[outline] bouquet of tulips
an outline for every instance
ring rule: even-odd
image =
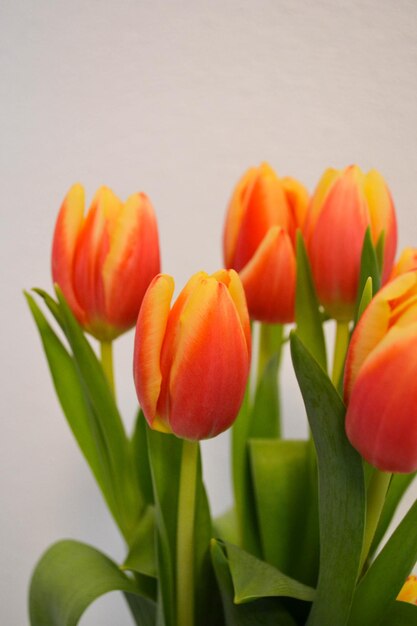
[[[201,271],[193,275],[173,303],[174,279],[161,273],[157,223],[150,200],[141,192],[122,202],[105,186],[98,191],[86,216],[83,187],[75,184],[65,198],[56,223],[52,252],[53,296],[38,288],[26,297],[41,338],[59,402],[73,434],[93,474],[127,548],[124,563],[117,563],[94,547],[73,540],[60,541],[48,549],[35,568],[30,587],[30,626],[75,626],[86,608],[99,596],[117,589],[125,595],[134,623],[141,626],[417,626],[417,578],[411,574],[417,560],[417,501],[384,544],[382,539],[417,468],[417,251],[408,248],[395,263],[397,232],[394,206],[386,183],[376,170],[365,174],[356,166],[326,171],[311,198],[298,180],[278,177],[270,166],[263,164],[246,172],[232,194],[224,227],[224,268],[211,275]],[[212,519],[203,480],[199,443],[230,428],[231,432],[231,466],[235,505],[219,519]],[[307,440],[291,440],[281,437],[279,356],[288,341],[309,424]],[[139,403],[133,432],[127,432],[118,408],[112,366],[112,341],[135,325],[133,376]],[[335,324],[334,356],[328,359],[324,325]]]

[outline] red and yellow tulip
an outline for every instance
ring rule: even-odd
[[[253,319],[271,323],[284,323],[294,321],[295,282],[296,278],[295,237],[297,228],[302,228],[308,204],[308,194],[304,187],[294,179],[288,178],[279,179],[275,172],[267,163],[249,169],[236,186],[228,208],[224,231],[224,253],[225,265],[238,271],[244,287],[250,314]]]
[[[364,174],[358,166],[352,165],[343,170],[327,169],[321,179],[312,198],[307,215],[304,232],[318,298],[330,316],[340,321],[348,321],[353,318],[358,288],[362,247],[366,230],[370,227],[372,240],[375,246],[383,232],[385,239],[382,279],[383,284],[389,278],[395,255],[397,239],[397,231],[395,211],[391,196],[383,178],[375,169]]]
[[[368,462],[384,472],[411,472],[417,470],[417,270],[402,275],[386,285],[373,299],[362,316],[353,334],[346,361],[344,387],[347,406],[346,423],[347,435],[352,444]]]
[[[417,576],[413,575],[409,575],[407,579],[397,597],[397,600],[417,605]]]
[[[395,264],[390,277],[392,279],[406,272],[410,271],[417,270],[417,248],[407,247],[402,252],[396,264]]]
[[[184,287],[172,308],[171,301],[174,289],[174,281],[171,276],[160,274],[153,280],[145,296],[137,321],[134,360],[134,378],[139,401],[149,425],[154,429],[175,434],[181,438],[196,440],[212,437],[227,429],[237,416],[244,394],[250,363],[250,333],[249,320],[243,288],[236,272],[222,270],[210,276],[203,272],[196,273]]]
[[[159,240],[156,219],[151,203],[144,193],[135,193],[123,204],[108,187],[102,187],[97,191],[87,215],[84,215],[85,202],[84,189],[80,184],[75,184],[65,198],[58,216],[54,235],[52,253],[52,274],[54,282],[59,285],[73,312],[84,329],[101,341],[109,341],[135,325],[142,299],[151,280],[160,270]]]

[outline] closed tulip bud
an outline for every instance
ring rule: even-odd
[[[414,575],[410,575],[407,579],[397,597],[397,600],[417,605],[417,577]]]
[[[347,408],[346,421],[346,432],[351,443],[368,462],[384,472],[414,472],[417,467],[417,271],[403,274],[385,286],[372,300],[359,321],[354,331],[347,355],[344,385]]]
[[[84,215],[84,189],[79,183],[72,187],[64,200],[56,224],[52,252],[52,280],[59,285],[74,314],[84,329],[101,341],[109,341],[134,326],[144,294],[151,280],[160,270],[159,240],[156,220],[151,203],[144,193],[135,193],[124,204],[106,187],[102,187],[97,191],[87,215]]]
[[[390,279],[391,280],[404,273],[410,271],[417,270],[417,249],[409,247],[404,249],[399,258],[392,271]]]
[[[295,241],[296,229],[303,227],[308,201],[308,194],[304,187],[294,179],[288,178],[280,179],[269,165],[263,164],[247,171],[234,190],[227,212],[224,231],[224,256],[226,267],[234,269],[239,272],[245,291],[250,316],[254,319],[271,323],[284,323],[293,321],[294,317],[295,286],[296,276]]]
[[[170,304],[174,289],[174,282],[171,276],[161,274],[154,279],[145,295],[137,321],[134,358],[134,376],[139,402],[151,428],[164,432],[172,433],[184,439],[197,440],[213,437],[228,428],[237,416],[243,397],[249,370],[250,356],[250,334],[249,319],[242,285],[236,272],[222,270],[210,276],[201,271],[192,277],[180,294],[172,308]]]
[[[397,231],[395,211],[390,193],[382,177],[375,169],[365,174],[356,166],[351,166],[340,171],[332,169],[327,170],[320,181],[309,206],[304,232],[318,298],[330,316],[339,321],[348,321],[353,319],[359,282],[361,255],[366,230],[369,226],[372,240],[375,246],[383,232],[385,240],[382,279],[383,284],[389,278],[396,251]]]

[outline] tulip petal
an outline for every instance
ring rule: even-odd
[[[212,277],[207,277],[193,291],[184,308],[178,323],[179,327],[178,343],[170,373],[169,392],[170,397],[169,420],[172,429],[178,436],[190,439],[201,439],[211,437],[225,430],[233,421],[236,416],[242,400],[249,368],[247,342],[233,301],[226,286]]]
[[[235,270],[231,269],[232,270],[220,270],[212,275],[220,282],[225,284],[236,307],[242,326],[246,338],[249,357],[251,350],[251,339],[250,322],[244,289],[239,275]]]
[[[396,303],[401,303],[407,295],[417,287],[417,272],[405,274],[401,276],[387,285],[376,295],[367,308],[359,321],[352,337],[346,362],[344,387],[345,391],[345,402],[349,401],[350,394],[360,369],[368,356],[384,338],[392,322],[391,315]]]
[[[167,325],[170,309],[170,304],[174,290],[174,281],[171,276],[160,274],[151,283],[144,297],[137,321],[135,341],[134,360],[134,378],[139,401],[146,418],[151,427],[159,426],[160,431],[165,428],[160,424],[156,415],[158,399],[160,394],[162,379],[160,360],[161,351]]]
[[[349,321],[353,316],[357,293],[363,240],[369,221],[366,203],[357,180],[361,175],[359,168],[351,167],[334,183],[323,204],[312,234],[308,242],[308,249],[316,288],[319,299],[330,315],[336,319]]]
[[[309,200],[309,195],[305,187],[300,182],[293,178],[289,177],[283,177],[281,181],[287,200],[289,206],[293,215],[294,222],[297,228],[303,229],[306,217]]]
[[[417,248],[406,247],[402,252],[399,259],[395,265],[390,276],[390,280],[392,280],[398,276],[406,272],[410,271],[417,270]]]
[[[257,174],[257,168],[251,167],[240,180],[235,188],[228,206],[223,238],[223,244],[224,256],[226,267],[230,268],[234,265],[234,261],[236,248],[239,232],[245,209],[245,198],[255,179]]]
[[[294,320],[295,285],[296,279],[296,267],[295,254],[290,238],[284,229],[274,226],[268,230],[256,253],[240,273],[246,296],[251,317],[267,323],[288,323]]]
[[[73,266],[76,244],[84,222],[84,215],[85,198],[84,189],[81,184],[75,184],[71,188],[65,198],[61,207],[57,220],[53,239],[52,256],[52,276],[54,283],[59,285],[69,305],[80,323],[84,323],[85,314],[74,292],[73,285]]]
[[[392,472],[411,472],[417,470],[417,387],[415,383],[415,373],[417,369],[417,324],[403,328],[394,327],[381,345],[369,355],[359,372],[352,390],[346,416],[346,432],[352,444],[366,460],[383,471]]]
[[[108,187],[101,187],[95,196],[78,239],[74,257],[74,265],[73,282],[75,295],[81,306],[88,314],[87,326],[90,326],[90,332],[94,334],[103,319],[106,319],[104,289],[102,274],[102,269],[109,250],[111,227],[117,218],[122,205],[120,201]]]
[[[368,205],[371,224],[371,231],[374,244],[378,241],[379,237],[384,230],[385,234],[384,261],[382,281],[385,283],[391,272],[395,256],[397,241],[397,227],[395,211],[391,195],[382,176],[377,170],[373,169],[365,176],[364,183],[364,191]]]
[[[333,168],[328,168],[324,173],[319,182],[311,199],[305,223],[304,234],[307,243],[315,227],[315,225],[326,197],[336,180],[340,178],[343,173]]]
[[[238,271],[242,270],[255,254],[265,235],[272,226],[279,226],[285,229],[293,239],[295,235],[295,226],[282,185],[274,171],[266,164],[262,164],[255,179],[246,199],[246,209],[243,215],[236,246],[233,267]]]
[[[105,298],[106,318],[110,324],[124,330],[134,325],[145,292],[151,280],[160,270],[159,240],[156,219],[151,203],[144,193],[136,193],[129,198],[118,214],[113,228],[110,233],[109,252],[104,262],[102,270]]]

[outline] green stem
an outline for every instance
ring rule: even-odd
[[[364,538],[360,564],[360,572],[364,568],[380,517],[385,501],[392,474],[383,472],[375,469],[372,475],[368,486],[367,495],[367,503],[366,522]]]
[[[193,626],[194,622],[194,534],[197,474],[199,445],[196,441],[184,440],[183,443],[180,474],[178,505],[177,548],[177,565],[176,569],[177,589],[177,626]]]
[[[280,355],[283,341],[283,325],[279,324],[274,324],[260,323],[260,330],[257,375],[257,382],[258,384],[264,373],[266,367],[271,358],[277,353]]]
[[[337,390],[338,389],[341,377],[343,373],[344,363],[349,342],[349,322],[336,321],[336,334],[334,351],[334,355],[332,375],[332,381]]]
[[[109,384],[111,390],[114,397],[115,395],[114,372],[113,367],[113,358],[112,341],[101,341],[100,344],[101,362],[104,372]]]

